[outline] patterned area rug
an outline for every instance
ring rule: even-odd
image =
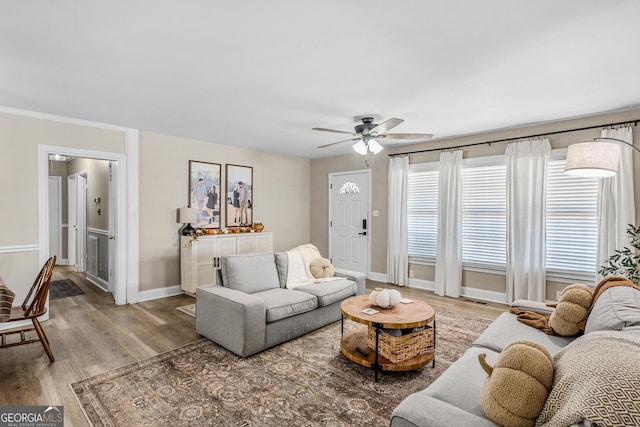
[[[189,305],[178,307],[176,309],[189,315],[193,317],[197,316],[196,315],[196,304],[191,304]]]
[[[382,373],[377,384],[373,380],[373,371],[351,362],[340,353],[340,321],[331,325],[248,358],[241,358],[208,340],[204,339],[146,360],[80,381],[71,385],[89,420],[96,426],[154,425],[191,426],[230,426],[247,427],[272,426],[388,426],[392,410],[408,395],[426,387],[463,354],[473,341],[488,325],[490,321],[441,311],[437,316],[438,322],[435,370],[429,365],[416,371]],[[356,327],[349,321],[345,321],[346,327]]]
[[[79,287],[70,279],[62,279],[64,280],[52,281],[50,285],[50,291],[49,296],[50,300],[79,295],[86,293]]]

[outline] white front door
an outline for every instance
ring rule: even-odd
[[[369,208],[370,204],[370,183],[371,177],[370,170],[347,172],[329,174],[329,256],[333,265],[338,268],[362,272],[367,276],[369,272],[369,250],[370,228]]]

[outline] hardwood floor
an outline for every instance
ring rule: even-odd
[[[26,345],[0,350],[0,406],[15,405],[63,405],[65,413],[65,426],[84,426],[88,423],[69,385],[78,380],[111,370],[170,350],[202,338],[195,330],[195,319],[175,309],[196,302],[192,297],[184,295],[117,307],[111,296],[86,280],[83,274],[74,273],[69,267],[55,267],[53,280],[71,279],[84,290],[86,294],[53,300],[50,304],[50,319],[43,324],[56,361],[50,363],[40,343]],[[493,319],[507,308],[503,305],[490,303],[485,305],[470,301],[435,296],[432,292],[408,288],[398,288],[404,297],[423,300],[430,304],[438,311],[445,310],[489,319]],[[376,287],[392,287],[391,285],[368,281],[367,293]]]

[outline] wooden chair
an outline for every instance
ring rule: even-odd
[[[54,357],[50,348],[49,342],[39,321],[38,318],[46,313],[46,300],[48,296],[51,279],[56,260],[56,255],[48,259],[40,271],[22,305],[18,306],[12,307],[8,322],[31,320],[34,327],[26,327],[22,329],[0,332],[0,348],[6,348],[40,341],[51,362],[54,362]],[[13,334],[20,334],[20,341],[8,343],[6,337]],[[27,339],[26,332],[34,331],[38,334],[38,339]]]

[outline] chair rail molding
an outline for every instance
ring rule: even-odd
[[[27,245],[5,246],[0,246],[0,254],[16,253],[25,252],[30,252],[39,251],[40,247],[37,243],[32,245]]]

